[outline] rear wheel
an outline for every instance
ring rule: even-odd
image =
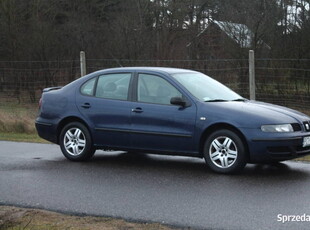
[[[62,129],[59,139],[60,137],[59,142],[63,155],[68,159],[72,161],[83,161],[88,159],[92,157],[95,151],[95,150],[92,144],[92,140],[89,132],[87,128],[82,124],[78,122],[73,122],[68,124]]]
[[[245,151],[245,147],[240,137],[234,132],[230,130],[223,129],[214,132],[208,137],[205,143],[204,150],[204,157],[206,162],[211,169],[216,172],[220,173],[229,174],[236,173],[243,169],[247,163],[246,160],[247,159]]]

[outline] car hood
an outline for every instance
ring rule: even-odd
[[[302,123],[303,121],[310,120],[310,118],[306,115],[297,111],[284,107],[272,104],[262,102],[254,101],[237,102],[231,101],[226,102],[205,102],[204,105],[203,114],[207,115],[210,119],[215,121],[220,119],[226,122],[231,123],[239,127],[250,128],[256,127],[260,126],[264,124],[273,124],[296,123]]]

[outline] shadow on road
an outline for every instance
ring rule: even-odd
[[[138,153],[116,152],[98,152],[89,162],[77,163],[88,167],[115,170],[121,169],[131,171],[137,171],[141,173],[149,173],[154,172],[162,174],[176,173],[180,176],[188,177],[189,176],[197,176],[203,178],[212,176],[213,177],[226,177],[215,173],[208,168],[203,159],[190,157],[168,156]],[[296,180],[302,180],[309,179],[310,171],[306,169],[307,164],[290,162],[288,163],[279,163],[266,165],[262,164],[248,164],[242,172],[236,175],[230,175],[229,178],[247,178],[253,180],[253,178],[257,179],[261,179],[274,181],[274,179],[281,180],[287,180],[291,179]],[[69,162],[65,163],[69,165]]]

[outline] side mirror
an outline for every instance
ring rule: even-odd
[[[187,106],[186,105],[186,102],[183,98],[179,97],[172,97],[170,101],[171,104],[173,105],[177,105],[183,107]]]

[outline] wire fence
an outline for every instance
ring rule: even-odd
[[[255,70],[256,74],[256,94],[257,100],[259,100],[294,108],[304,111],[310,111],[310,59],[298,60],[291,60],[281,59],[277,60],[269,59],[264,59],[262,60],[256,60],[256,66]]]
[[[74,80],[80,77],[80,64],[79,60],[65,60],[61,61],[50,61],[44,62],[40,61],[18,62],[0,62],[0,106],[5,106],[15,104],[21,104],[38,103],[43,88],[48,87],[65,85]],[[256,86],[256,100],[273,103],[305,111],[310,111],[310,59],[255,59]],[[87,73],[101,69],[124,66],[154,66],[183,68],[196,70],[206,74],[226,85],[244,97],[249,98],[249,68],[247,59],[236,59],[198,60],[125,60],[103,59],[87,59]]]

